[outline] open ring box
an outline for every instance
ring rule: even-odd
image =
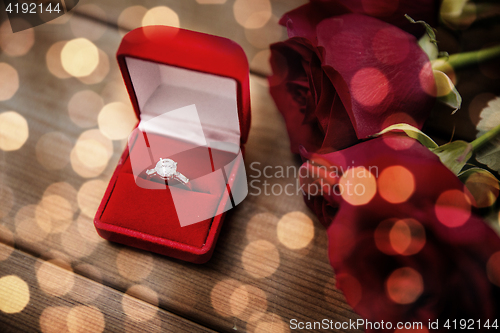
[[[181,29],[163,26],[149,26],[136,29],[125,35],[117,53],[117,59],[139,123],[129,136],[128,144],[111,179],[95,217],[94,224],[99,234],[105,239],[195,263],[204,263],[211,257],[226,212],[242,201],[248,193],[245,171],[242,156],[243,146],[247,139],[250,125],[249,69],[247,59],[241,47],[228,39]],[[144,177],[145,171],[153,169],[160,158],[169,158],[177,163],[177,171],[189,178],[190,188],[174,182],[166,182],[159,177]]]

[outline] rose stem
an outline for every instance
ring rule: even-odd
[[[500,134],[500,125],[499,125],[494,128],[477,138],[473,141],[470,143],[473,151],[476,151],[484,145],[490,141],[499,134]]]
[[[462,69],[480,63],[493,59],[500,57],[500,45],[495,46],[487,48],[481,50],[461,53],[454,54],[447,57],[443,57],[438,59],[434,61],[433,69],[446,72],[450,65],[452,66],[454,70]]]

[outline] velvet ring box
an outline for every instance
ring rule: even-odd
[[[125,35],[117,53],[117,58],[125,84],[138,119],[138,124],[129,137],[128,143],[111,179],[95,217],[94,224],[99,234],[105,239],[195,263],[204,263],[211,257],[226,212],[244,199],[248,192],[242,155],[250,125],[249,71],[247,59],[241,47],[228,39],[181,29],[163,26],[149,26],[136,29]],[[189,179],[188,187],[177,181],[148,175],[145,171],[154,169],[157,161],[167,158],[177,162],[177,171]]]

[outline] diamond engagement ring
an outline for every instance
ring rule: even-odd
[[[156,165],[154,169],[149,169],[145,171],[148,176],[152,176],[156,175],[162,179],[167,181],[173,179],[177,180],[184,185],[188,185],[189,179],[179,172],[177,172],[177,162],[170,159],[166,159],[160,158]]]

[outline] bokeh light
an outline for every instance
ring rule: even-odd
[[[404,61],[408,55],[410,50],[410,40],[407,34],[402,30],[396,27],[391,27],[380,29],[375,35],[372,42],[372,50],[378,61],[385,65],[395,65]]]
[[[282,333],[291,332],[287,324],[283,319],[283,318],[275,313],[268,313],[263,316],[261,320],[258,321],[253,330],[247,330],[248,332],[257,333],[267,333],[271,332],[276,333]]]
[[[66,198],[59,195],[53,194],[48,195],[44,195],[39,205],[40,208],[51,218],[52,222],[52,232],[61,232],[65,230],[71,222],[73,217],[74,212],[72,205]]]
[[[79,258],[86,257],[92,254],[96,247],[97,247],[97,243],[93,242],[89,242],[81,236],[76,226],[73,225],[61,235],[61,239],[60,243],[65,252],[73,258]]]
[[[75,273],[83,276],[85,278],[80,278],[76,279],[72,289],[69,295],[73,299],[79,302],[88,304],[96,299],[101,295],[103,288],[102,279],[102,275],[100,271],[95,267],[89,264],[78,264],[74,269]]]
[[[66,317],[67,321],[67,326],[70,333],[100,333],[104,331],[105,325],[105,321],[104,316],[100,310],[95,307],[91,306],[76,306],[70,310]]]
[[[104,239],[99,236],[94,226],[92,217],[89,217],[82,213],[83,214],[80,214],[76,220],[77,227],[78,231],[83,238],[87,241],[93,243],[98,243],[104,241]]]
[[[14,194],[11,188],[7,186],[4,182],[3,178],[1,183],[0,181],[0,218],[3,218],[7,216],[10,212],[14,204],[15,200]]]
[[[435,212],[438,219],[441,223],[450,228],[461,226],[467,222],[471,215],[471,203],[467,195],[463,192],[459,190],[447,190],[440,195],[435,205]]]
[[[35,147],[36,156],[37,160],[42,166],[48,170],[61,170],[69,163],[71,148],[72,150],[72,143],[68,137],[64,133],[58,132],[51,132],[43,135],[38,141]]]
[[[39,322],[42,333],[56,333],[69,332],[67,325],[67,317],[71,309],[68,307],[59,306],[55,307],[48,307],[44,309],[40,316]]]
[[[13,253],[14,249],[14,236],[12,232],[5,226],[4,225],[0,225],[0,261],[3,261],[9,258],[12,253]]]
[[[122,307],[124,312],[128,318],[135,322],[139,322],[151,320],[155,317],[158,310],[158,304],[159,302],[157,293],[148,287],[141,285],[134,285],[127,290],[122,299]]]
[[[276,247],[270,242],[263,240],[257,240],[248,244],[242,254],[242,264],[247,273],[256,278],[263,278],[268,277],[274,273],[278,268],[280,264],[280,254]]]
[[[246,322],[253,322],[261,318],[267,310],[267,298],[265,293],[260,289],[254,286],[248,285],[244,285],[237,288],[233,291],[229,300],[229,303],[232,315]]]
[[[113,146],[111,141],[107,138],[97,129],[93,129],[84,132],[80,135],[75,145],[70,154],[70,160],[73,170],[79,175],[85,178],[91,178],[100,175],[106,167],[113,152]],[[80,157],[88,157],[88,160],[81,160]],[[94,155],[91,154],[94,148],[97,153]],[[107,151],[107,155],[103,153]]]
[[[264,50],[259,52],[254,56],[250,62],[250,68],[255,71],[264,75],[268,76],[272,75],[272,70],[270,66],[269,60],[271,55],[270,50]],[[252,78],[253,80],[257,79],[261,79],[259,78]],[[259,82],[259,80],[256,81]],[[267,80],[266,83],[267,85]]]
[[[66,72],[75,77],[82,77],[90,75],[97,67],[99,63],[99,50],[92,42],[85,38],[77,38],[67,42],[63,47],[60,54],[62,66]]]
[[[271,242],[275,242],[277,238],[275,226],[276,226],[279,220],[275,215],[269,212],[264,212],[253,215],[247,224],[245,234],[248,241],[262,240],[267,240]]]
[[[418,253],[426,244],[426,237],[425,228],[416,220],[410,218],[406,219],[391,219],[381,222],[375,231],[374,236],[375,242],[378,249],[386,254],[393,255],[397,254],[406,256]]]
[[[312,220],[302,212],[297,211],[295,212],[288,213],[281,218],[277,226],[277,234],[279,241],[289,249],[301,249],[307,247],[314,237],[314,225]]]
[[[106,14],[104,10],[98,6],[94,4],[82,4],[78,6],[78,12],[86,16],[79,16],[77,15],[73,16],[69,22],[71,31],[75,37],[85,38],[89,40],[94,41],[98,39],[103,35],[107,28],[106,24],[100,22],[106,22],[107,20]],[[88,17],[94,18],[94,24],[89,24]]]
[[[338,282],[338,284],[344,292],[344,294],[349,305],[354,308],[359,302],[362,298],[363,293],[362,290],[362,286],[358,280],[352,275],[345,273],[335,275]]]
[[[33,28],[29,28],[15,33],[12,32],[11,27],[10,20],[5,20],[0,27],[0,47],[5,54],[9,56],[15,57],[22,56],[28,53],[34,44],[35,40],[35,36]],[[17,18],[13,24],[17,27],[27,27],[31,26],[25,21]]]
[[[423,293],[424,287],[422,276],[415,269],[408,267],[404,267],[397,269],[391,273],[386,282],[386,291],[389,298],[396,303],[401,304],[410,304],[416,301],[420,296]]]
[[[350,81],[350,86],[353,97],[357,102],[364,106],[375,106],[380,104],[387,96],[390,90],[390,83],[384,74],[378,69],[370,67],[359,69]]]
[[[98,123],[100,131],[107,137],[112,140],[119,140],[127,138],[130,133],[137,123],[137,117],[131,105],[120,102],[113,102],[104,106],[98,116]]]
[[[231,306],[230,301],[232,295],[234,291],[242,286],[242,283],[234,279],[224,279],[226,280],[219,281],[212,289],[210,296],[212,306],[215,311],[220,315],[224,317],[231,317],[233,314],[231,310]]]
[[[282,39],[284,33],[284,29],[279,23],[279,18],[273,14],[268,21],[263,27],[256,29],[245,29],[245,36],[249,43],[255,47],[260,49],[264,49],[269,47],[269,45],[279,41]]]
[[[364,205],[371,201],[377,191],[377,185],[375,176],[367,169],[361,166],[358,167],[350,168],[341,176],[339,183],[339,190],[341,191],[341,195],[344,200],[353,206]]]
[[[107,187],[107,183],[101,180],[97,179],[98,180],[91,180],[84,183],[80,188],[77,195],[77,201],[82,213],[83,214],[90,218],[94,217],[96,213],[102,198]]]
[[[48,69],[50,73],[57,77],[61,79],[70,78],[71,76],[63,67],[61,60],[61,53],[63,49],[67,42],[65,41],[60,41],[53,44],[48,50],[46,54],[46,64]],[[63,17],[67,15],[66,13]]]
[[[0,150],[8,151],[12,151],[20,149],[24,145],[27,140],[29,136],[29,131],[28,124],[26,120],[23,116],[18,113],[14,111],[8,111],[0,114]],[[1,67],[0,69],[0,78],[1,76]],[[0,95],[1,93],[1,86],[0,88]]]
[[[36,243],[42,241],[48,234],[47,228],[48,230],[49,228],[45,226],[41,227],[37,220],[36,212],[37,206],[35,205],[27,205],[18,210],[15,217],[15,226],[16,236],[20,239],[29,243]],[[48,222],[46,223],[51,223],[50,219],[47,215]]]
[[[122,35],[126,32],[142,26],[142,21],[145,14],[147,13],[148,9],[139,5],[134,6],[130,6],[124,9],[120,14],[117,20],[118,26]]]
[[[45,261],[41,263],[36,272],[38,283],[42,290],[49,295],[56,296],[62,296],[69,292],[73,286],[75,278],[75,276],[70,265],[65,261],[58,259],[52,259],[54,260]]]
[[[202,4],[223,4],[227,2],[227,0],[196,0],[197,3]]]
[[[140,281],[146,278],[151,272],[153,268],[153,258],[151,253],[143,251],[130,249],[131,248],[122,248],[116,258],[116,264],[119,274],[125,278],[134,281]]]
[[[30,291],[28,285],[24,280],[17,276],[13,275],[8,275],[0,278],[0,311],[10,314],[22,312],[28,304],[30,299]]]
[[[105,79],[108,74],[110,70],[110,64],[108,55],[100,49],[98,49],[98,53],[99,59],[97,67],[92,71],[89,75],[81,77],[77,77],[78,80],[85,84],[89,85],[96,84],[101,82]]]
[[[236,21],[242,26],[247,29],[257,29],[263,27],[271,19],[272,15],[272,11],[271,2],[268,0],[235,0],[233,7],[233,11]]]
[[[177,13],[170,8],[165,6],[158,6],[148,10],[145,14],[142,20],[142,26],[157,25],[164,25],[179,28],[180,26],[180,22]]]
[[[383,199],[390,203],[395,204],[402,203],[408,200],[415,191],[415,180],[411,171],[402,166],[397,165],[385,168],[380,174],[377,183],[379,193]]]

